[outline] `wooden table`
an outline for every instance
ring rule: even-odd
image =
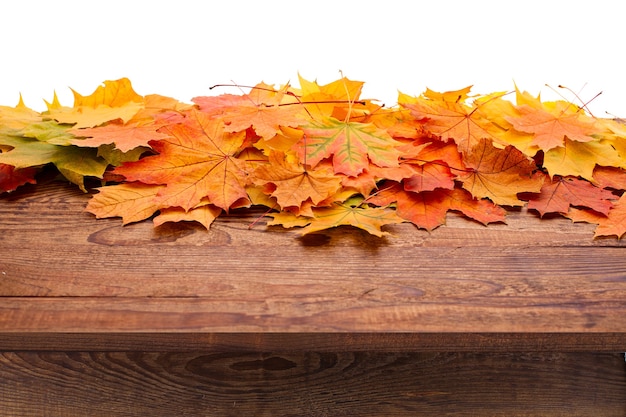
[[[300,238],[296,230],[267,229],[262,220],[249,231],[249,225],[261,214],[251,210],[220,218],[208,232],[194,224],[165,225],[155,230],[149,221],[122,227],[119,219],[97,220],[83,210],[89,197],[72,186],[52,182],[26,187],[0,199],[0,416],[331,416],[499,415],[506,416],[626,416],[626,303],[626,241],[592,238],[593,226],[558,218],[544,220],[524,211],[509,213],[508,225],[483,226],[450,214],[447,225],[429,233],[404,223],[386,229],[395,235],[382,240],[356,229],[341,228]]]

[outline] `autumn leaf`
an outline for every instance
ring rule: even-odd
[[[380,129],[370,123],[344,122],[330,117],[322,120],[315,121],[301,127],[305,136],[293,147],[300,157],[303,164],[314,167],[322,160],[326,158],[332,158],[333,166],[336,173],[342,173],[349,176],[357,176],[372,163],[377,166],[386,167],[398,166],[398,159],[401,153],[395,148],[400,144],[389,136],[386,131]]]
[[[242,96],[226,95],[215,97],[196,97],[192,101],[198,105],[200,110],[213,117],[219,117],[225,122],[227,132],[237,132],[252,127],[259,136],[265,139],[270,139],[280,132],[280,126],[299,126],[308,116],[305,110],[292,95],[288,94],[289,90],[288,84],[277,91],[271,86],[261,83],[251,89],[250,93]]]
[[[528,208],[537,210],[542,216],[548,213],[557,213],[566,214],[569,210],[570,206],[586,207],[605,215],[608,213],[612,206],[611,200],[615,199],[615,195],[609,191],[597,187],[586,181],[581,180],[574,177],[563,177],[555,176],[551,182],[544,183],[539,194],[532,197],[529,201]]]
[[[445,224],[447,211],[459,211],[468,217],[485,224],[503,221],[505,220],[505,210],[489,201],[483,199],[479,200],[472,197],[467,191],[456,188],[452,190],[440,189],[416,193],[407,190],[399,183],[391,182],[374,196],[368,199],[372,204],[385,205],[396,203],[398,216],[426,230],[432,230]]]
[[[523,93],[517,90],[517,100],[518,104],[516,108],[518,116],[506,118],[517,130],[534,134],[532,143],[545,151],[564,145],[565,137],[572,141],[583,142],[593,141],[595,139],[591,136],[597,129],[595,119],[586,115],[581,109],[565,101],[543,102],[538,98],[531,97],[528,93]]]
[[[13,191],[25,184],[36,184],[35,175],[38,171],[33,168],[16,169],[13,165],[0,164],[0,193]]]
[[[412,115],[423,124],[425,130],[439,136],[443,141],[454,140],[462,152],[467,152],[483,138],[492,138],[494,135],[493,130],[497,128],[487,119],[481,116],[480,112],[476,112],[477,108],[466,103],[471,86],[460,90],[440,93],[429,90],[411,102],[401,103],[403,107],[409,109]]]
[[[210,203],[227,211],[238,200],[247,198],[245,187],[247,180],[244,161],[236,159],[241,150],[247,132],[230,133],[224,132],[224,125],[222,121],[211,119],[208,115],[193,109],[183,123],[163,127],[158,131],[168,134],[168,139],[153,142],[152,147],[158,154],[146,157],[136,162],[127,163],[115,169],[113,173],[125,176],[127,181],[138,181],[148,184],[162,184],[167,186],[159,192],[157,203],[163,206],[181,207],[188,210],[196,206],[203,198],[208,197]]]
[[[607,236],[615,236],[619,239],[626,234],[626,194],[623,194],[613,206],[606,216],[594,211],[577,209],[571,209],[567,216],[575,222],[583,222],[594,223],[598,225],[595,231],[594,237]]]
[[[52,103],[48,103],[47,117],[63,124],[70,124],[76,129],[97,126],[109,121],[120,119],[124,122],[128,121],[143,108],[143,97],[137,94],[132,88],[130,81],[126,77],[115,81],[105,81],[103,86],[99,86],[90,96],[83,96],[73,90],[74,98],[74,106],[70,108],[62,106],[57,102],[56,93]]]
[[[199,206],[187,211],[179,207],[173,207],[162,209],[159,215],[155,217],[153,221],[156,227],[165,223],[170,222],[193,221],[201,224],[208,230],[213,222],[219,215],[222,211],[222,209],[210,204],[201,204]]]
[[[153,215],[153,214],[164,206],[156,203],[156,198],[160,190],[165,187],[162,185],[153,185],[136,182],[122,183],[124,184],[111,185],[104,187],[98,188],[99,192],[91,198],[86,208],[87,211],[93,214],[98,218],[121,217],[124,225],[146,219]]]
[[[340,203],[336,203],[329,207],[319,208],[313,209],[314,217],[310,218],[299,217],[284,213],[270,214],[273,218],[267,225],[283,225],[284,227],[305,226],[301,231],[302,236],[303,235],[340,226],[347,225],[359,228],[379,237],[388,236],[388,232],[382,231],[381,227],[390,224],[402,223],[404,220],[399,217],[394,210],[381,207],[371,207],[362,205],[364,199],[358,196]]]
[[[105,125],[94,128],[74,129],[71,133],[81,137],[72,139],[73,144],[83,147],[98,147],[102,145],[113,144],[122,152],[127,152],[139,147],[149,147],[149,142],[157,140],[165,139],[169,136],[164,133],[158,132],[159,126],[154,124],[132,123],[125,124],[121,122],[117,122],[113,121]]]
[[[69,180],[86,192],[83,181],[85,176],[102,178],[107,165],[106,161],[97,155],[97,150],[72,146],[62,146],[51,144],[34,139],[19,137],[0,137],[0,143],[12,147],[11,151],[0,153],[0,164],[13,165],[17,170],[32,167],[39,167],[51,163]]]
[[[303,202],[310,198],[312,202],[316,205],[337,192],[341,185],[341,178],[335,175],[331,168],[325,168],[305,170],[302,165],[288,162],[282,152],[272,152],[269,157],[268,164],[259,166],[254,172],[252,181],[258,185],[272,184],[274,188],[270,196],[275,197],[280,207],[288,207],[293,206],[300,207]]]
[[[612,144],[603,141],[579,142],[565,138],[563,146],[555,147],[544,153],[543,165],[551,176],[557,175],[566,176],[579,176],[589,181],[593,181],[593,173],[596,165],[621,167],[626,169],[626,159],[621,157]]]
[[[16,135],[18,131],[32,124],[37,123],[42,121],[41,114],[27,107],[24,103],[21,96],[18,103],[15,107],[4,106],[0,106],[0,134],[11,135]]]
[[[302,102],[308,114],[314,119],[323,119],[327,117],[331,117],[341,120],[350,121],[351,116],[359,118],[372,112],[373,107],[370,107],[371,103],[359,100],[364,82],[356,81],[343,77],[324,85],[319,85],[316,80],[312,82],[305,79],[299,75],[300,91],[300,102]]]
[[[623,168],[613,167],[596,166],[593,172],[593,178],[594,182],[600,187],[605,188],[611,188],[617,190],[626,190],[626,172]]]
[[[517,149],[510,145],[503,149],[496,148],[488,139],[482,139],[464,159],[468,169],[460,174],[458,178],[463,184],[463,188],[467,190],[476,198],[488,198],[498,205],[519,206],[524,205],[524,201],[520,200],[517,195],[524,192],[539,192],[543,183],[543,175],[539,172],[535,172],[537,168],[534,162]]]
[[[403,177],[405,189],[416,192],[436,190],[436,188],[453,189],[458,172],[465,170],[464,163],[456,145],[452,142],[445,142],[438,140],[433,141],[429,138],[420,138],[398,148],[402,154],[401,161],[401,167],[410,167],[412,173]],[[399,180],[388,175],[385,179]]]
[[[86,192],[84,177],[93,176],[109,184],[99,189],[86,208],[97,217],[121,217],[124,224],[154,217],[155,226],[168,222],[195,221],[208,228],[223,211],[255,204],[278,210],[271,224],[302,228],[303,234],[348,224],[383,237],[383,225],[409,221],[429,231],[445,223],[447,213],[454,210],[484,224],[505,220],[504,206],[525,206],[542,214],[559,213],[576,220],[598,224],[596,236],[621,236],[625,233],[626,149],[626,127],[618,120],[596,119],[567,101],[544,102],[516,88],[517,104],[505,99],[507,92],[470,96],[470,88],[440,93],[428,89],[417,98],[399,93],[397,106],[388,108],[360,98],[363,83],[343,77],[324,85],[300,78],[300,88],[259,83],[246,93],[195,98],[190,105],[156,94],[141,96],[134,91],[128,78],[105,82],[88,97],[74,91],[74,107],[62,107],[56,95],[43,114],[27,108],[21,100],[16,107],[0,106],[0,193],[34,182],[36,172],[51,166]]]

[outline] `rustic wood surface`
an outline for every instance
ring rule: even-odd
[[[451,214],[447,225],[429,233],[405,224],[388,228],[395,236],[380,239],[357,230],[341,228],[301,238],[294,230],[267,229],[261,219],[251,231],[248,226],[262,213],[252,211],[238,212],[218,220],[209,232],[193,224],[168,225],[155,229],[149,221],[122,227],[119,219],[97,220],[83,210],[89,197],[72,187],[47,182],[0,197],[0,416],[177,416],[181,415],[328,416],[333,415],[383,416],[445,415],[464,416],[626,416],[626,370],[623,353],[626,349],[626,241],[592,238],[593,226],[556,218],[542,221],[531,213],[511,211],[507,225],[483,226]]]
[[[542,220],[530,213],[510,212],[508,224],[483,226],[454,215],[449,216],[448,225],[429,233],[404,224],[388,228],[395,236],[380,239],[359,230],[339,228],[301,238],[296,231],[265,227],[262,220],[250,231],[249,226],[261,214],[248,211],[218,219],[209,232],[191,223],[165,225],[157,229],[148,221],[122,227],[120,219],[97,220],[83,210],[89,197],[73,187],[51,182],[0,197],[0,335],[0,349],[12,349],[24,339],[65,334],[93,334],[100,345],[88,346],[77,337],[81,349],[108,350],[105,335],[172,334],[205,334],[205,343],[241,344],[241,348],[271,349],[278,346],[301,348],[317,341],[343,350],[358,349],[366,338],[371,349],[419,349],[419,339],[427,345],[437,339],[462,348],[465,336],[473,339],[466,346],[502,347],[507,339],[513,348],[519,341],[518,334],[525,335],[525,348],[544,347],[549,333],[549,348],[559,348],[559,337],[565,350],[576,350],[576,338],[586,350],[626,350],[626,241],[592,238],[593,226],[559,218]],[[275,335],[271,338],[258,337],[256,346],[246,334]],[[475,337],[495,332],[499,337]]]

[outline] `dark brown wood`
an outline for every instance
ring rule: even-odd
[[[184,352],[194,351],[215,352],[229,351],[252,352],[295,351],[340,352],[416,352],[439,352],[443,350],[451,352],[528,352],[613,352],[623,351],[623,333],[598,333],[543,333],[530,335],[523,333],[449,333],[199,333],[4,333],[0,342],[0,351],[136,351],[159,352],[167,351]]]
[[[215,353],[169,353],[113,352],[105,353],[16,352],[0,354],[0,416],[35,416],[48,415],[74,417],[195,416],[405,416],[426,415],[449,416],[606,416],[623,417],[626,413],[626,369],[621,354],[557,353],[533,353],[517,354],[344,352],[250,353],[231,352]]]

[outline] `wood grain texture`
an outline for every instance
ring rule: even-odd
[[[608,348],[626,347],[626,272],[625,241],[592,238],[592,225],[574,224],[565,219],[541,220],[530,213],[510,212],[508,225],[483,226],[451,214],[447,225],[429,233],[405,224],[391,227],[392,237],[381,239],[358,230],[341,228],[300,238],[294,230],[278,228],[267,231],[262,221],[250,231],[249,226],[260,214],[250,210],[219,218],[209,232],[194,224],[170,224],[156,229],[148,221],[122,227],[118,219],[97,220],[83,210],[89,197],[72,187],[53,183],[29,187],[0,199],[0,334],[19,335],[90,334],[137,334],[200,333],[206,335],[284,333],[283,344],[307,334],[326,335],[329,341],[333,334],[380,334],[382,340],[395,333],[457,336],[492,333],[535,335],[539,349],[545,334],[563,335],[563,345],[571,348],[571,334],[600,334],[596,348],[606,351],[605,340],[614,341]],[[591,337],[580,342],[589,348]]]
[[[626,416],[626,371],[622,355],[617,354],[551,353],[500,354],[446,353],[318,353],[199,353],[91,352],[59,353],[13,352],[0,355],[0,416],[77,416],[106,417],[215,415],[224,416],[403,416],[425,415],[468,416]]]

